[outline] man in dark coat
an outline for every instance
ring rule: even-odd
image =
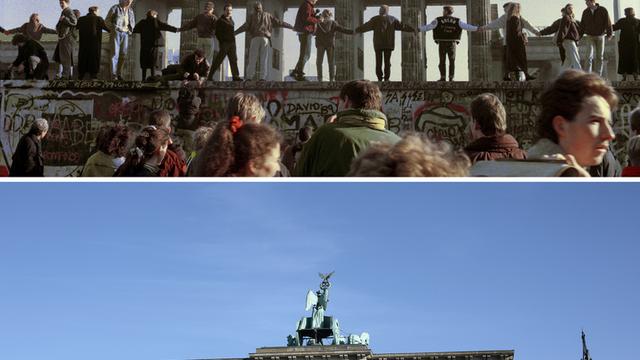
[[[618,43],[619,51],[619,57],[618,74],[623,75],[623,80],[627,81],[628,75],[632,75],[634,80],[638,81],[640,72],[640,19],[635,18],[635,12],[633,8],[625,8],[625,17],[617,21],[613,28],[614,31],[620,30],[620,39]]]
[[[389,81],[391,70],[390,58],[395,47],[395,31],[416,32],[411,26],[403,24],[396,18],[389,14],[389,5],[382,5],[379,11],[379,15],[372,18],[367,22],[355,29],[356,33],[362,33],[370,31],[374,32],[373,40],[376,57],[376,74],[379,81]],[[382,69],[383,59],[384,61],[384,73]]]
[[[104,19],[99,16],[99,9],[96,5],[89,8],[88,14],[79,18],[77,26],[79,34],[78,72],[79,79],[83,79],[88,72],[91,79],[97,79],[99,71],[101,59],[102,41],[102,34],[103,30],[109,33],[110,29],[106,25]]]
[[[314,33],[316,28],[316,24],[320,21],[317,17],[315,6],[318,0],[304,0],[300,6],[296,15],[294,29],[298,34],[300,45],[300,51],[298,61],[294,70],[289,74],[298,81],[304,81],[304,67],[307,61],[309,60],[311,51],[311,37]]]
[[[160,47],[164,47],[164,41],[161,31],[170,31],[175,33],[179,30],[175,27],[167,24],[157,19],[158,12],[154,10],[149,10],[147,13],[147,17],[136,24],[133,33],[141,33],[140,44],[140,65],[142,72],[142,80],[146,79],[147,70],[150,70],[151,76],[155,76],[155,69],[157,68],[158,48]]]
[[[18,55],[14,62],[9,66],[9,70],[15,69],[19,72],[24,72],[26,80],[30,79],[43,80],[48,79],[48,73],[49,63],[47,55],[41,44],[34,40],[28,38],[22,34],[15,34],[12,40],[12,44],[18,47]]]
[[[212,80],[215,72],[220,69],[220,66],[226,56],[228,58],[232,73],[233,81],[243,81],[240,77],[237,62],[237,52],[234,32],[235,28],[235,24],[232,18],[232,11],[233,9],[231,4],[226,4],[224,7],[224,13],[217,21],[215,34],[220,44],[220,50],[213,61],[208,77],[208,80]]]
[[[605,40],[611,40],[613,31],[611,21],[607,9],[597,3],[596,0],[585,0],[587,7],[583,12],[581,22],[581,32],[585,35],[586,41],[589,47],[589,59],[586,72],[596,72],[599,76],[603,76],[603,70],[605,46]]]
[[[553,35],[556,34],[556,41],[557,39],[557,34],[560,30],[560,26],[565,15],[566,15],[565,8],[561,8],[561,18],[557,19],[553,24],[547,27],[542,30],[540,30],[540,34],[543,36]],[[566,56],[566,53],[562,44],[558,44],[559,53],[561,61],[561,64],[564,64]]]
[[[318,81],[323,81],[323,61],[324,55],[326,52],[329,69],[329,79],[331,82],[335,81],[335,74],[336,70],[334,53],[335,49],[335,41],[336,33],[340,32],[344,34],[354,34],[353,30],[345,28],[332,19],[333,13],[327,9],[322,12],[321,22],[317,24],[316,33],[316,44],[317,54],[316,61]]]
[[[470,126],[471,136],[473,140],[464,150],[472,162],[485,161],[504,159],[518,159],[522,160],[526,159],[526,154],[524,150],[520,149],[519,145],[514,137],[506,133],[507,126],[506,113],[504,106],[495,95],[488,93],[480,95],[473,100],[470,106],[472,120]]]
[[[42,152],[41,142],[47,134],[49,128],[47,120],[41,118],[35,120],[31,127],[30,131],[20,139],[12,158],[12,163],[10,171],[10,176],[15,177],[44,177],[44,160]]]

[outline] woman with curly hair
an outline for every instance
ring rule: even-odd
[[[96,140],[97,151],[90,157],[85,164],[80,176],[85,177],[112,177],[118,168],[123,164],[129,145],[130,131],[125,125],[119,124],[103,126],[99,131]]]
[[[170,141],[170,134],[168,130],[154,126],[146,126],[136,138],[134,148],[130,150],[124,163],[116,172],[113,176],[128,177],[156,177],[160,176],[160,166],[167,152]]]
[[[366,150],[353,162],[348,176],[361,177],[464,177],[468,176],[471,163],[467,156],[463,153],[454,151],[448,143],[434,143],[422,136],[416,135],[409,135],[396,144],[378,143],[371,146]]]

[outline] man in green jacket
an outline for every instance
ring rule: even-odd
[[[394,144],[400,140],[398,136],[387,129],[387,118],[381,111],[382,95],[378,86],[367,80],[358,80],[347,83],[341,90],[339,98],[339,110],[335,122],[321,126],[304,147],[299,161],[296,166],[295,175],[307,177],[339,177],[346,176],[350,169],[351,162],[373,142],[385,142]]]

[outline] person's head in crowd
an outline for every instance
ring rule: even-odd
[[[40,17],[38,13],[34,13],[29,17],[29,21],[31,24],[38,25],[40,24]]]
[[[152,112],[150,118],[149,124],[158,127],[163,128],[171,134],[171,114],[166,110],[157,110]]]
[[[218,124],[201,154],[197,157],[194,172],[194,176],[211,177],[235,176],[242,177],[273,177],[280,168],[280,136],[271,126],[253,123],[243,123],[236,115],[230,123],[223,122]]]
[[[70,4],[70,0],[60,0],[59,2],[60,8],[64,10],[64,9],[68,8]]]
[[[15,34],[12,39],[12,45],[20,47],[24,46],[28,39],[25,35],[21,34]]]
[[[627,146],[629,161],[630,165],[636,167],[640,167],[640,135],[636,135],[629,139]]]
[[[573,18],[575,15],[574,11],[573,4],[567,4],[563,9],[563,15],[567,15]]]
[[[453,6],[447,5],[445,6],[443,6],[443,16],[452,16],[454,12],[454,10]]]
[[[99,15],[99,7],[97,6],[92,6],[88,8],[88,12],[91,14],[95,15]]]
[[[611,124],[611,114],[618,104],[618,97],[612,87],[596,74],[573,70],[567,70],[549,86],[541,96],[540,101],[541,109],[538,121],[540,138],[547,139],[559,145],[565,153],[573,156],[579,165],[584,167],[599,165],[608,150],[610,143],[615,137]]]
[[[82,16],[80,15],[82,15],[80,10],[78,9],[74,9],[73,12],[75,17],[78,18]]]
[[[507,128],[506,111],[503,105],[497,96],[489,93],[485,93],[476,97],[472,102],[470,106],[471,116],[471,122],[470,126],[472,139],[475,140],[484,137],[505,135]]]
[[[214,128],[209,126],[203,126],[196,129],[193,134],[194,143],[195,147],[195,151],[199,153],[206,145],[212,134],[213,134]]]
[[[203,50],[201,49],[195,49],[193,53],[194,55],[194,57],[195,63],[199,65],[200,64],[205,60],[205,54]]]
[[[259,99],[255,95],[243,92],[239,92],[232,97],[229,101],[226,110],[226,120],[229,121],[236,116],[240,118],[245,123],[261,123],[265,116],[265,112]]]
[[[507,3],[503,4],[503,10],[505,14],[508,14],[510,7],[512,4],[512,2],[505,2]]]
[[[203,11],[204,14],[209,14],[207,15],[213,14],[214,10],[215,10],[215,6],[214,2],[210,1],[207,1],[205,4]]]
[[[132,4],[133,0],[119,0],[119,3],[121,7],[125,8],[129,8]]]
[[[631,132],[632,136],[639,135],[640,135],[640,106],[633,111],[631,113],[629,116]]]
[[[356,80],[347,83],[343,86],[339,95],[341,109],[357,109],[381,111],[382,105],[382,94],[378,86],[372,82],[367,80]]]
[[[158,15],[158,12],[156,10],[152,9],[151,9],[149,10],[148,11],[146,15],[148,19],[149,18],[152,19],[150,18],[156,19]]]
[[[381,5],[379,9],[379,15],[389,15],[389,6],[387,5]]]
[[[522,6],[518,3],[517,3],[514,2],[509,5],[507,15],[509,18],[513,16],[520,17],[521,7]]]
[[[112,125],[105,125],[99,129],[96,139],[96,146],[98,150],[114,158],[118,158],[126,156],[130,144],[129,143],[131,134],[129,129],[124,124],[116,124]]]
[[[257,13],[262,13],[263,11],[263,6],[262,2],[258,1],[257,0],[254,4],[254,12]]]
[[[139,134],[135,139],[135,147],[128,152],[125,162],[118,170],[116,176],[140,176],[144,173],[143,168],[154,169],[158,174],[160,165],[164,159],[170,143],[170,134],[167,129],[150,125],[141,130]]]
[[[31,126],[29,132],[29,134],[34,135],[40,139],[41,139],[45,138],[47,134],[49,129],[49,125],[47,120],[43,118],[39,118],[35,120],[34,121]]]
[[[467,156],[462,153],[456,152],[446,142],[436,143],[432,142],[424,136],[413,134],[407,136],[394,145],[387,143],[377,143],[371,146],[357,157],[352,164],[349,176],[360,177],[464,177],[468,175],[471,164]]]
[[[597,3],[596,0],[585,0],[585,3],[589,9],[595,9],[597,7]]]
[[[329,9],[325,9],[321,14],[321,18],[323,21],[330,20],[333,16],[333,12]]]
[[[636,14],[634,8],[629,7],[624,9],[625,16],[629,18],[634,18]]]
[[[227,3],[224,5],[223,12],[225,17],[228,18],[232,16],[233,8],[232,4],[231,3]]]

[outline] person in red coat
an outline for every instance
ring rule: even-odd
[[[630,166],[624,168],[622,172],[622,177],[640,177],[640,135],[636,135],[629,140],[628,145],[628,154]]]
[[[300,52],[298,61],[295,68],[290,75],[299,81],[305,81],[303,69],[306,63],[309,60],[311,51],[311,37],[315,30],[316,24],[320,22],[318,18],[319,14],[316,13],[315,6],[318,0],[304,0],[297,13],[294,29],[298,34],[300,45]]]
[[[506,133],[507,125],[506,112],[504,106],[496,96],[489,93],[485,93],[480,95],[473,100],[470,107],[472,120],[470,124],[472,141],[464,150],[474,164],[479,161],[484,161],[504,159],[517,159],[522,160],[526,159],[526,154],[524,150],[520,149],[518,142],[514,137]]]

